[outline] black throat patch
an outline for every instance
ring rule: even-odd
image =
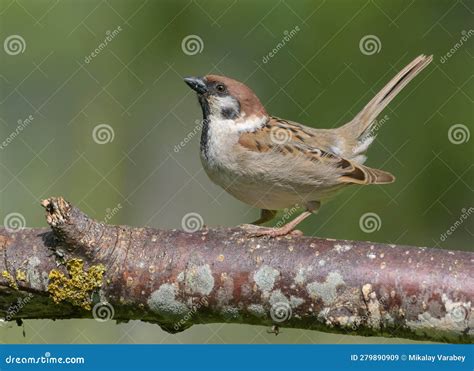
[[[206,98],[202,95],[198,95],[198,99],[202,110],[203,117],[203,121],[201,137],[200,142],[200,150],[205,159],[208,160],[209,140],[209,120],[210,110],[209,105]]]

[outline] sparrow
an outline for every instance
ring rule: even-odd
[[[299,223],[318,210],[321,204],[328,200],[341,190],[351,185],[389,184],[396,179],[391,173],[363,165],[366,159],[366,152],[376,136],[373,130],[377,117],[404,87],[432,61],[432,56],[420,55],[405,67],[350,121],[340,127],[332,129],[317,129],[292,121],[270,115],[252,90],[244,84],[228,77],[215,75],[184,78],[185,83],[196,92],[203,114],[202,131],[200,143],[200,155],[203,166],[210,179],[240,201],[261,209],[261,218],[249,225],[244,225],[256,236],[282,236],[292,232]],[[305,209],[300,215],[282,226],[270,228],[259,226],[274,218],[279,210],[294,207],[296,204]]]

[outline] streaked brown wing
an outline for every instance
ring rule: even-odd
[[[248,150],[261,153],[274,152],[278,155],[288,156],[294,161],[300,160],[305,161],[325,167],[330,171],[334,171],[335,175],[339,182],[344,183],[367,184],[375,184],[390,183],[394,181],[394,177],[389,173],[358,164],[352,161],[332,153],[326,143],[322,143],[322,149],[313,145],[319,143],[314,131],[296,123],[272,117],[260,130],[241,134],[238,144]]]

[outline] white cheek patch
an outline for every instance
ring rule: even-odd
[[[251,116],[243,120],[238,120],[218,119],[211,115],[209,122],[209,129],[212,134],[216,134],[218,136],[224,137],[234,133],[252,132],[257,130],[261,128],[265,125],[268,120],[268,117],[263,117]]]
[[[227,110],[232,111],[239,112],[239,104],[237,100],[231,96],[220,97],[216,96],[213,96],[209,99],[211,115],[217,117],[221,117],[222,111]]]

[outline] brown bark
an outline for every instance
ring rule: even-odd
[[[8,320],[38,318],[62,319],[94,317],[99,320],[111,318],[121,321],[136,319],[156,323],[167,331],[176,332],[198,323],[226,322],[298,328],[361,335],[391,336],[438,341],[472,343],[474,335],[471,305],[474,301],[474,253],[467,252],[362,242],[290,236],[272,239],[250,237],[241,229],[205,229],[190,234],[180,231],[107,225],[93,220],[61,198],[51,198],[43,202],[51,229],[23,229],[14,233],[0,228],[0,251],[4,252],[0,264],[0,315]]]

